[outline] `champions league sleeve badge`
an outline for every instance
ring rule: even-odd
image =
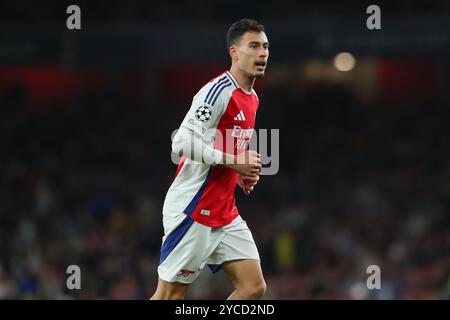
[[[197,119],[203,122],[207,121],[211,118],[212,114],[212,110],[209,106],[205,105],[202,105],[196,110],[195,115]]]

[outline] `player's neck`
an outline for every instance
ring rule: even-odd
[[[256,77],[251,77],[251,78],[246,75],[242,73],[236,68],[233,65],[230,69],[231,74],[238,83],[239,86],[247,91],[251,91],[254,85]]]

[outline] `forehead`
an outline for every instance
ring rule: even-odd
[[[266,34],[262,31],[260,32],[250,31],[245,33],[244,33],[241,39],[241,43],[244,44],[251,42],[267,43],[268,41]]]

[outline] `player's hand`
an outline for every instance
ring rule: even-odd
[[[259,174],[255,176],[239,176],[238,180],[238,184],[243,190],[243,191],[246,195],[250,195],[251,191],[253,191],[254,187],[258,182],[260,178]]]
[[[229,157],[224,159],[224,165],[234,170],[238,173],[243,176],[253,177],[257,176],[260,172],[262,167],[261,156],[255,151],[250,150],[246,150],[235,156],[230,159]]]

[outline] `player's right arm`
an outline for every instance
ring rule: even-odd
[[[185,156],[195,162],[199,162],[210,165],[224,165],[245,176],[254,176],[260,171],[261,165],[261,161],[257,152],[247,150],[237,155],[225,153],[212,147],[206,141],[211,142],[215,135],[214,133],[218,123],[225,110],[227,104],[221,99],[213,99],[216,103],[211,103],[207,98],[210,91],[214,92],[214,88],[211,83],[200,90],[198,94],[194,97],[192,104],[172,142],[172,151],[180,156]]]
[[[224,165],[232,169],[238,173],[243,176],[249,176],[254,177],[258,175],[261,169],[262,165],[261,159],[259,154],[255,151],[250,150],[246,150],[237,155],[227,154],[224,153],[223,160],[223,165]]]

